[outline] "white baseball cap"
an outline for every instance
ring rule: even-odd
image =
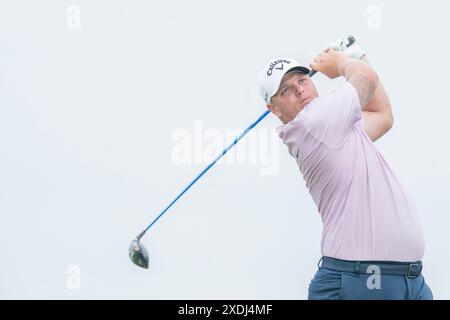
[[[283,57],[281,58],[275,58],[269,61],[264,68],[261,74],[259,84],[260,88],[260,92],[265,102],[268,103],[270,102],[270,98],[277,93],[282,79],[284,75],[290,72],[297,71],[305,74],[309,74],[310,70],[300,64],[294,59],[290,58]]]

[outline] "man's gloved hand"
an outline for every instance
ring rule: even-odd
[[[346,37],[341,37],[337,39],[322,49],[323,53],[329,49],[333,49],[337,51],[340,51],[348,55],[353,58],[360,60],[362,58],[366,55],[366,52],[362,50],[358,44],[354,42],[349,48],[349,43],[348,36]]]

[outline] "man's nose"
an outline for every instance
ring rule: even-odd
[[[305,91],[303,86],[299,85],[296,86],[296,91],[297,95],[300,95],[304,93],[304,91]]]

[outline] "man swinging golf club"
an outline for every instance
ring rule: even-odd
[[[331,79],[343,76],[347,82],[331,93],[320,97],[309,75],[310,69],[290,58],[279,58],[271,60],[263,70],[260,81],[261,93],[269,110],[281,120],[282,124],[276,131],[287,147],[290,154],[296,161],[321,216],[323,227],[319,268],[309,286],[308,299],[432,299],[432,294],[421,273],[424,242],[419,216],[409,194],[373,142],[386,133],[394,125],[389,99],[374,69],[369,65],[366,55],[356,43],[350,45],[349,37],[336,40],[315,57],[309,67]]]

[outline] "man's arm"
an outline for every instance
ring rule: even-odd
[[[377,74],[371,66],[365,62],[354,59],[344,53],[336,51],[332,49],[327,49],[327,51],[321,53],[314,58],[314,62],[310,64],[311,68],[324,74],[331,79],[343,76],[354,86],[357,92],[362,110],[367,106],[378,86],[379,81]]]
[[[378,139],[393,127],[393,116],[390,101],[384,88],[380,80],[378,85],[371,98],[364,107],[362,112],[363,124],[363,129],[373,142]],[[370,64],[366,56],[360,59],[370,65]]]
[[[378,76],[371,66],[369,65],[368,60],[364,62],[332,49],[327,50],[318,55],[310,66],[313,69],[321,72],[332,79],[343,75],[355,88],[358,94],[362,110],[363,124],[363,129],[373,142],[389,130],[392,125],[392,115],[389,102],[383,86],[379,82]]]

